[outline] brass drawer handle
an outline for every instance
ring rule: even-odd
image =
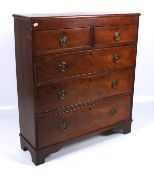
[[[67,122],[63,121],[65,122],[60,123],[59,125],[59,129],[61,132],[65,132],[66,131],[68,127]]]
[[[113,80],[111,84],[112,89],[113,88],[117,88],[118,86],[118,81],[117,80]]]
[[[68,37],[64,36],[60,38],[60,43],[61,47],[65,47],[69,44],[68,39]]]
[[[113,36],[113,39],[117,41],[120,40],[121,36],[119,32],[115,32]]]
[[[114,106],[113,109],[112,107],[109,113],[111,117],[112,116],[116,114],[117,112],[116,108]]]
[[[67,63],[63,61],[62,63],[58,65],[58,70],[62,72],[65,72],[68,67],[68,64]]]
[[[66,98],[67,94],[68,93],[64,90],[61,90],[58,94],[59,99],[61,99],[61,100]]]
[[[120,56],[117,54],[116,53],[113,57],[113,62],[118,63],[120,60]]]

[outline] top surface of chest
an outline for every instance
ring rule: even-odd
[[[112,25],[129,24],[133,24],[137,23],[138,19],[138,17],[141,15],[138,13],[130,13],[128,14],[79,14],[81,15],[75,14],[71,14],[55,15],[51,14],[45,15],[20,15],[14,14],[13,16],[16,18],[20,18],[25,20],[29,20],[32,28],[32,30],[41,30],[60,29],[64,29],[86,27],[98,26],[107,25]]]

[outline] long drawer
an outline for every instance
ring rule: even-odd
[[[136,45],[129,45],[131,46],[116,47],[98,50],[93,50],[82,52],[84,51],[65,54],[60,54],[44,56],[41,56],[35,59],[35,65],[36,83],[43,83],[57,79],[60,79],[66,77],[81,76],[79,75],[98,73],[100,72],[114,70],[135,66],[136,49]]]
[[[72,79],[72,81],[66,80],[43,86],[38,86],[36,89],[36,109],[37,113],[41,113],[46,111],[64,106],[81,103],[81,102],[95,100],[93,99],[98,99],[127,92],[132,91],[133,87],[134,75],[134,69],[130,69],[128,70],[110,73],[105,75],[101,75],[93,77],[89,77],[77,79]]]
[[[37,119],[38,137],[38,144],[39,148],[44,147],[61,142],[74,138],[99,129],[108,127],[113,124],[115,124],[121,121],[129,119],[131,114],[131,101],[132,97],[130,96],[123,96],[121,97],[113,98],[110,100],[105,101],[95,106],[89,107],[91,108],[86,108],[72,112],[66,113],[62,115],[56,116],[48,116]]]

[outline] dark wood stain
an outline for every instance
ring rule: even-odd
[[[99,133],[104,134],[119,132],[126,134],[131,131],[132,113],[135,72],[138,34],[139,13],[134,14],[84,15],[46,16],[14,15],[15,39],[16,62],[17,78],[18,95],[21,147],[24,151],[29,150],[32,156],[32,161],[37,165],[44,163],[47,156],[52,153],[57,151],[64,145]],[[67,36],[68,42],[67,46],[61,46],[60,39]],[[120,39],[116,41],[113,37],[116,31],[120,33]],[[68,64],[63,72],[58,68],[62,63]],[[117,62],[112,58],[116,55],[120,56]]]
[[[107,45],[111,44],[109,45],[116,43],[120,43],[131,42],[136,41],[137,37],[137,24],[132,24],[134,25],[127,25],[113,26],[97,27],[94,28],[95,38],[94,36],[94,41],[95,45]],[[120,35],[120,39],[116,41],[116,39],[115,41],[113,37],[115,33],[115,32],[119,32],[121,36]]]
[[[133,87],[133,84],[134,72],[132,69],[128,69],[130,70],[111,73],[103,76],[99,76],[91,78],[86,78],[69,81],[70,80],[66,80],[54,83],[47,86],[41,86],[37,87],[36,92],[36,112],[41,113],[50,109],[54,109],[59,107],[71,105],[80,103],[81,101],[86,102],[84,101],[89,101],[93,99],[97,99],[106,97],[127,92],[132,91]],[[65,99],[60,100],[59,97],[59,92],[64,89],[67,93]],[[118,82],[118,86],[114,90],[111,85],[113,80],[119,81]]]
[[[58,116],[52,116],[44,117],[38,120],[38,136],[39,144],[40,148],[49,146],[50,145],[65,141],[79,136],[96,130],[100,128],[106,127],[114,124],[120,121],[129,119],[130,115],[131,96],[122,96],[124,97],[114,98],[110,100],[93,107],[87,108],[82,109],[75,112],[66,113],[57,117]],[[67,127],[64,131],[60,129],[60,124],[64,122],[66,122]],[[111,116],[111,112],[112,108],[116,108],[116,114],[112,115]]]
[[[34,44],[33,49],[34,47],[34,53],[37,55],[42,55],[48,53],[52,53],[52,51],[57,52],[60,50],[75,48],[79,49],[83,47],[90,47],[90,28],[77,28],[75,29],[67,29],[42,31],[35,31],[33,34]],[[60,39],[64,36],[68,38],[68,45],[64,47],[61,47],[60,43]],[[79,39],[80,37],[80,41]]]
[[[32,48],[31,36],[31,32],[30,27],[31,29],[31,24],[29,20],[15,18],[14,24],[15,30],[15,44],[16,64],[17,81],[18,99],[19,112],[20,128],[20,133],[24,135],[31,144],[32,146],[36,147],[36,137],[35,126],[36,128],[35,121],[35,108],[34,104],[35,98],[34,86],[33,65],[33,60],[31,46]]]
[[[135,67],[136,57],[136,47],[135,45],[131,45],[129,46],[117,47],[102,49],[85,51],[69,53],[61,54],[50,55],[37,57],[35,61],[36,71],[36,83],[40,84],[44,82],[60,79],[62,78],[78,76],[85,74],[104,72],[114,70],[116,70],[129,67]],[[61,62],[65,62],[69,65],[68,66],[64,72],[59,71],[58,66],[63,63]],[[118,62],[114,62],[112,58],[116,55],[120,55],[120,59]]]

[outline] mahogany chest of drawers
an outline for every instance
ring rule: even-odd
[[[76,15],[64,16],[38,15],[34,16],[14,15],[16,62],[17,78],[19,113],[21,147],[24,151],[28,149],[32,156],[32,161],[37,165],[44,163],[46,156],[59,150],[62,146],[66,144],[94,134],[103,133],[110,133],[114,132],[129,133],[131,130],[133,96],[135,72],[137,46],[138,34],[139,14],[98,14],[96,15]]]

